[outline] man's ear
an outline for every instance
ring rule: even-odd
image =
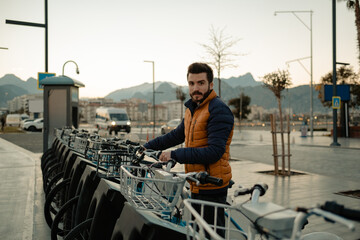
[[[210,90],[214,89],[213,88],[214,83],[212,81],[209,86],[210,86]]]

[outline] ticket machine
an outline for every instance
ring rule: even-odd
[[[66,127],[71,127],[78,128],[79,120],[79,87],[85,87],[85,85],[79,81],[63,75],[59,75],[61,76],[48,77],[42,80],[41,84],[44,88],[44,92],[43,96],[44,100],[44,115],[43,138],[43,152],[45,152],[51,145],[54,139],[54,129],[59,128]]]

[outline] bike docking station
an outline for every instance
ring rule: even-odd
[[[55,138],[54,133],[54,129],[63,127],[67,126],[71,127],[78,128],[79,118],[79,87],[85,87],[85,85],[79,81],[71,78],[64,75],[59,75],[61,76],[47,77],[40,82],[44,89],[44,95],[43,93],[44,103],[44,117],[43,140],[43,153],[47,150]]]

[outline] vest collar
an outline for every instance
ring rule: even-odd
[[[186,102],[184,103],[185,107],[189,108],[189,109],[192,113],[196,110],[195,109],[199,108],[203,106],[209,102],[213,99],[217,97],[216,91],[212,89],[209,95],[198,105],[194,102],[193,102],[191,98]]]

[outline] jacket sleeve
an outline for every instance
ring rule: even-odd
[[[160,136],[144,144],[144,147],[148,149],[157,150],[164,150],[177,145],[183,143],[185,139],[184,130],[184,120],[182,120],[182,121],[178,127],[170,132],[162,136]]]
[[[225,152],[226,148],[226,143],[228,139],[233,128],[234,122],[234,117],[230,109],[219,99],[214,99],[209,105],[209,110],[210,114],[207,127],[208,141],[208,146],[203,148],[180,148],[176,150],[172,153],[172,158],[174,158],[177,162],[185,164],[208,164],[213,163],[219,160]]]

